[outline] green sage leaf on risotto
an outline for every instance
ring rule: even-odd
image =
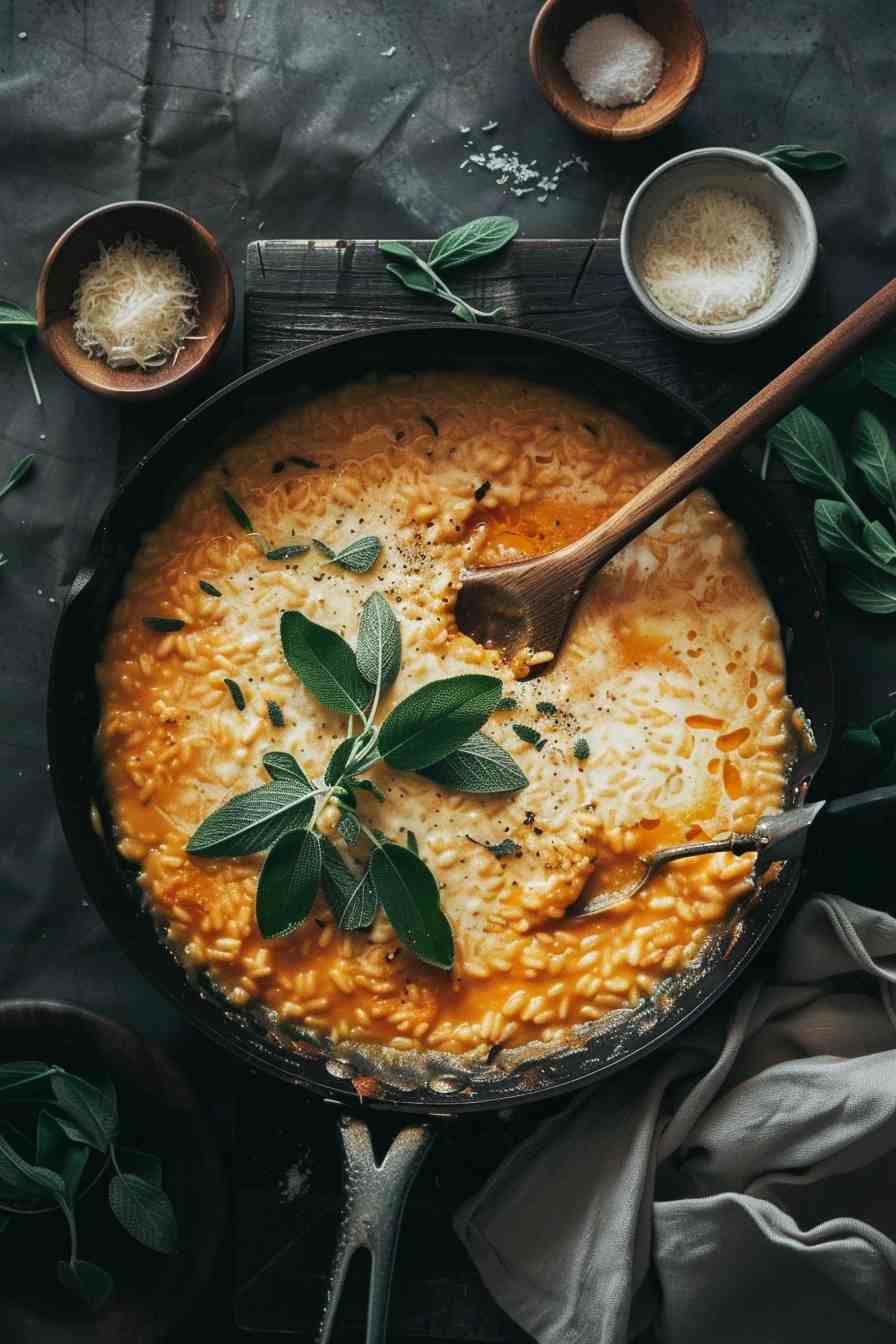
[[[306,826],[313,815],[315,793],[298,779],[281,778],[230,799],[206,818],[192,835],[186,847],[188,853],[216,857],[237,857],[267,849],[289,831]]]
[[[519,222],[509,216],[486,216],[475,219],[444,234],[433,243],[428,260],[433,268],[442,270],[466,264],[490,254],[505,246],[519,231]]]
[[[222,494],[223,502],[234,519],[242,529],[250,533],[255,531],[253,524],[249,516],[230,492],[226,490],[222,490]]]
[[[284,752],[267,752],[262,759],[262,763],[273,780],[291,779],[297,780],[310,792],[314,786],[300,765],[290,753]]]
[[[511,726],[515,734],[523,741],[539,750],[544,746],[546,739],[541,735],[539,731],[527,725],[515,722]]]
[[[177,1245],[177,1224],[173,1207],[166,1193],[160,1187],[133,1174],[115,1174],[109,1183],[109,1204],[114,1215],[126,1232],[141,1244],[160,1254],[171,1254]]]
[[[408,829],[406,832],[406,844],[408,849],[414,854],[419,856],[419,847],[415,833]]]
[[[590,745],[585,737],[580,736],[575,739],[573,746],[573,753],[576,760],[586,760],[590,755]]]
[[[272,700],[267,700],[267,712],[272,726],[279,728],[285,726],[285,719],[281,708],[278,703]]]
[[[172,618],[155,616],[148,616],[143,618],[144,625],[158,633],[172,633],[185,627],[185,621],[176,618]]]
[[[445,758],[482,727],[501,699],[501,684],[498,678],[477,674],[468,674],[435,681],[420,688],[394,707],[381,726],[377,746],[381,755],[393,768],[403,770],[421,770]]]
[[[434,764],[419,771],[423,776],[452,791],[479,794],[496,794],[513,792],[526,787],[529,781],[511,755],[495,741],[481,732],[477,732],[453,752]]]
[[[517,708],[518,702],[516,698],[512,696],[503,696],[499,701],[495,711],[505,711]]]
[[[371,689],[357,668],[354,651],[337,633],[310,620],[302,612],[288,611],[282,614],[280,627],[282,644],[286,661],[310,692],[325,706],[343,714],[363,716],[371,697]]]
[[[827,493],[833,485],[835,492],[846,482],[846,465],[830,429],[819,417],[801,405],[781,419],[769,433],[768,440],[798,482]]]
[[[102,1152],[107,1151],[118,1130],[118,1111],[116,1091],[110,1080],[106,1080],[98,1086],[78,1076],[59,1070],[51,1080],[51,1089],[56,1102],[76,1124],[85,1142]]]
[[[522,856],[523,850],[518,843],[511,839],[505,839],[499,842],[487,842],[478,840],[467,834],[466,839],[475,844],[486,849],[496,858],[517,857]]]
[[[388,602],[379,592],[373,592],[364,603],[360,620],[356,651],[356,661],[362,676],[372,685],[385,689],[393,684],[400,669],[402,648],[400,626]]]
[[[356,573],[366,573],[374,566],[382,551],[382,542],[378,537],[370,535],[355,539],[330,555],[330,561]]]
[[[311,910],[321,881],[322,863],[321,837],[315,831],[305,829],[291,831],[280,838],[268,854],[259,878],[256,897],[256,915],[259,929],[265,939],[288,934],[303,921]]]
[[[451,927],[440,907],[438,886],[432,873],[425,863],[409,849],[386,841],[373,850],[370,861],[370,875],[376,895],[401,942],[420,959],[442,969],[450,969],[453,963],[453,937]]]
[[[198,585],[201,590],[210,596],[215,597],[222,597],[222,591],[208,581],[203,579],[198,581]]]
[[[335,749],[327,765],[324,776],[324,783],[328,785],[338,784],[343,775],[347,761],[358,740],[358,735],[343,740]]]
[[[61,1260],[57,1262],[57,1279],[63,1287],[86,1303],[96,1313],[106,1304],[114,1290],[114,1281],[110,1274],[100,1266],[87,1260],[76,1259],[69,1261]]]
[[[857,416],[852,428],[852,458],[875,497],[888,509],[896,522],[896,452],[892,445],[888,431],[878,418],[869,411],[863,410]]]
[[[285,560],[296,558],[305,554],[311,549],[309,545],[292,544],[282,546],[265,552],[265,558],[272,561]]]
[[[341,817],[337,828],[348,846],[356,845],[361,836],[361,824],[353,811],[344,811]]]
[[[234,679],[225,677],[224,682],[232,698],[234,705],[238,711],[244,711],[246,706],[246,702],[244,694],[240,686]]]
[[[367,927],[372,923],[379,903],[366,871],[359,875],[353,872],[344,861],[333,843],[322,836],[323,884],[324,893],[339,927],[349,931]]]

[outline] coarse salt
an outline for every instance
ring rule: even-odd
[[[703,188],[682,196],[655,220],[647,235],[638,265],[639,276],[656,302],[668,312],[703,326],[740,320],[765,303],[776,281],[780,256],[769,216],[755,203],[725,188]]]
[[[563,54],[564,63],[584,98],[604,108],[614,108],[643,102],[655,89],[662,75],[664,64],[664,51],[659,42],[639,24],[618,12],[598,16],[576,29]]]

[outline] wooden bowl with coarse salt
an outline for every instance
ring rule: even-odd
[[[702,25],[687,0],[636,0],[632,3],[597,3],[593,0],[546,0],[536,17],[530,35],[529,56],[532,73],[544,97],[557,112],[583,132],[597,138],[620,141],[644,138],[665,126],[681,112],[702,80],[708,47]],[[661,45],[663,61],[657,84],[642,101],[614,107],[603,106],[586,98],[570,73],[564,58],[573,36],[592,20],[610,14],[630,18]]]

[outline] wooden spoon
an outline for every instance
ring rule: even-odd
[[[896,279],[887,284],[746,403],[679,458],[605,522],[571,544],[534,559],[463,571],[455,608],[455,621],[460,630],[478,643],[504,652],[509,657],[522,654],[532,674],[548,663],[556,653],[586,580],[626,545],[681,500],[748,439],[774,424],[801,399],[807,388],[833,372],[896,312]]]

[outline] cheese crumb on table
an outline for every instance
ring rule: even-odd
[[[649,230],[638,265],[639,276],[658,305],[670,313],[703,326],[740,320],[767,302],[778,273],[779,253],[768,214],[751,201],[725,188],[704,188],[682,196],[660,215]]]
[[[605,108],[614,108],[641,103],[649,97],[659,83],[664,67],[664,51],[659,42],[639,24],[619,13],[601,15],[587,22],[575,31],[564,51],[563,61],[585,100]]]

